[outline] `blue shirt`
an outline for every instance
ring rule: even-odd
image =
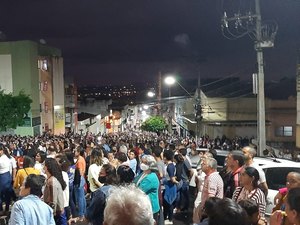
[[[51,225],[55,225],[52,208],[41,200],[40,198],[35,195],[29,195],[19,200],[14,203],[14,204],[11,211],[11,216],[9,221],[9,225],[40,225],[44,224]]]
[[[137,166],[137,161],[134,157],[134,159],[132,159],[129,161],[129,165],[133,172],[136,174]]]

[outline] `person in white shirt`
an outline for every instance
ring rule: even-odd
[[[40,171],[40,174],[46,176],[46,174],[44,172],[44,162],[46,158],[46,152],[42,151],[38,151],[35,157],[35,163],[34,168]]]
[[[2,200],[2,196],[6,196],[4,200],[5,200],[6,206],[5,211],[8,211],[9,209],[10,198],[10,194],[12,183],[12,177],[10,172],[11,166],[11,162],[7,156],[4,151],[5,147],[1,143],[0,148],[0,197],[1,195],[0,202],[0,212],[2,215],[3,211]]]
[[[88,181],[90,185],[91,197],[92,198],[93,198],[93,194],[98,188],[104,186],[98,180],[99,174],[103,164],[102,156],[102,152],[98,149],[93,149],[90,156],[90,165],[88,171]]]
[[[58,155],[56,159],[57,159],[59,165],[60,165],[62,172],[63,180],[64,180],[66,184],[66,188],[63,190],[63,194],[64,206],[65,212],[67,219],[69,219],[71,215],[69,205],[70,196],[69,181],[69,177],[68,173],[67,173],[69,169],[70,163],[67,157],[63,155]]]
[[[266,177],[264,172],[260,166],[256,163],[255,162],[254,157],[255,157],[257,152],[256,151],[253,147],[247,146],[242,149],[242,150],[245,157],[245,163],[244,167],[254,167],[259,173],[259,186],[266,196],[267,196],[268,192],[268,186],[266,181]]]

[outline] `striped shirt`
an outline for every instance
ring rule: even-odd
[[[214,197],[223,198],[223,181],[221,177],[218,172],[214,172],[209,175],[205,177],[202,193],[201,200],[201,208],[203,208],[205,201],[210,197]]]
[[[246,190],[244,187],[237,187],[233,194],[232,200],[233,200],[238,203],[239,201],[244,200],[250,199],[257,203],[257,204],[259,208],[259,212],[260,216],[264,218],[265,216],[266,205],[265,196],[261,189],[257,188],[251,191]]]

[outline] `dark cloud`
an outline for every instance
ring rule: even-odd
[[[184,77],[198,76],[199,66],[205,76],[223,76],[229,73],[234,73],[240,69],[248,71],[244,76],[250,76],[251,72],[247,68],[255,69],[255,53],[252,40],[247,37],[234,41],[229,40],[221,35],[221,17],[225,9],[229,16],[238,10],[249,10],[253,5],[254,0],[130,0],[123,1],[77,0],[27,0],[25,1],[5,1],[1,3],[0,12],[0,29],[2,33],[0,39],[13,40],[28,39],[36,41],[44,39],[47,44],[62,49],[65,62],[65,75],[90,83],[97,79],[100,83],[115,82],[122,82],[145,79],[149,80],[160,71],[180,71]],[[266,77],[270,79],[277,77],[295,75],[296,52],[300,45],[300,0],[261,0],[261,6],[263,19],[277,21],[279,28],[275,43],[275,48],[266,50],[265,58],[266,62]]]

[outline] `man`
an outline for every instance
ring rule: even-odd
[[[239,151],[233,151],[229,153],[227,159],[227,165],[228,167],[231,171],[230,179],[228,180],[227,185],[224,189],[225,197],[232,198],[233,193],[236,188],[236,187],[240,186],[240,174],[243,168],[244,164],[244,156],[243,152]]]
[[[242,149],[242,150],[245,157],[245,167],[254,167],[259,173],[259,186],[264,193],[267,198],[268,188],[268,186],[266,181],[266,177],[264,172],[261,167],[257,164],[255,162],[253,159],[256,155],[256,151],[253,147],[247,146]]]
[[[185,168],[182,171],[181,178],[183,182],[182,186],[180,190],[181,202],[181,208],[176,210],[184,211],[189,209],[189,203],[190,205],[189,196],[189,188],[190,178],[194,176],[193,175],[194,172],[190,163],[188,159],[186,158],[187,154],[187,149],[185,148],[180,148],[179,151],[179,153],[183,156],[184,160],[183,168]]]
[[[45,181],[45,177],[41,175],[29,174],[20,189],[20,196],[23,197],[22,199],[17,201],[13,206],[11,212],[11,217],[8,225],[37,225],[44,224],[55,225],[52,208],[47,204],[43,202],[40,198],[42,195],[42,188]]]
[[[154,221],[152,211],[151,204],[149,199],[145,193],[136,187],[132,185],[125,187],[124,186],[116,187],[113,189],[107,200],[106,205],[104,212],[104,220],[103,225],[116,225],[114,224],[123,225],[128,225],[126,224],[135,225],[154,225]]]
[[[214,158],[208,157],[203,159],[201,166],[202,171],[206,174],[206,176],[204,182],[202,193],[200,207],[200,211],[198,211],[199,215],[199,218],[201,218],[202,213],[206,200],[211,197],[217,197],[222,199],[223,197],[223,181],[221,177],[217,171],[217,162]]]

